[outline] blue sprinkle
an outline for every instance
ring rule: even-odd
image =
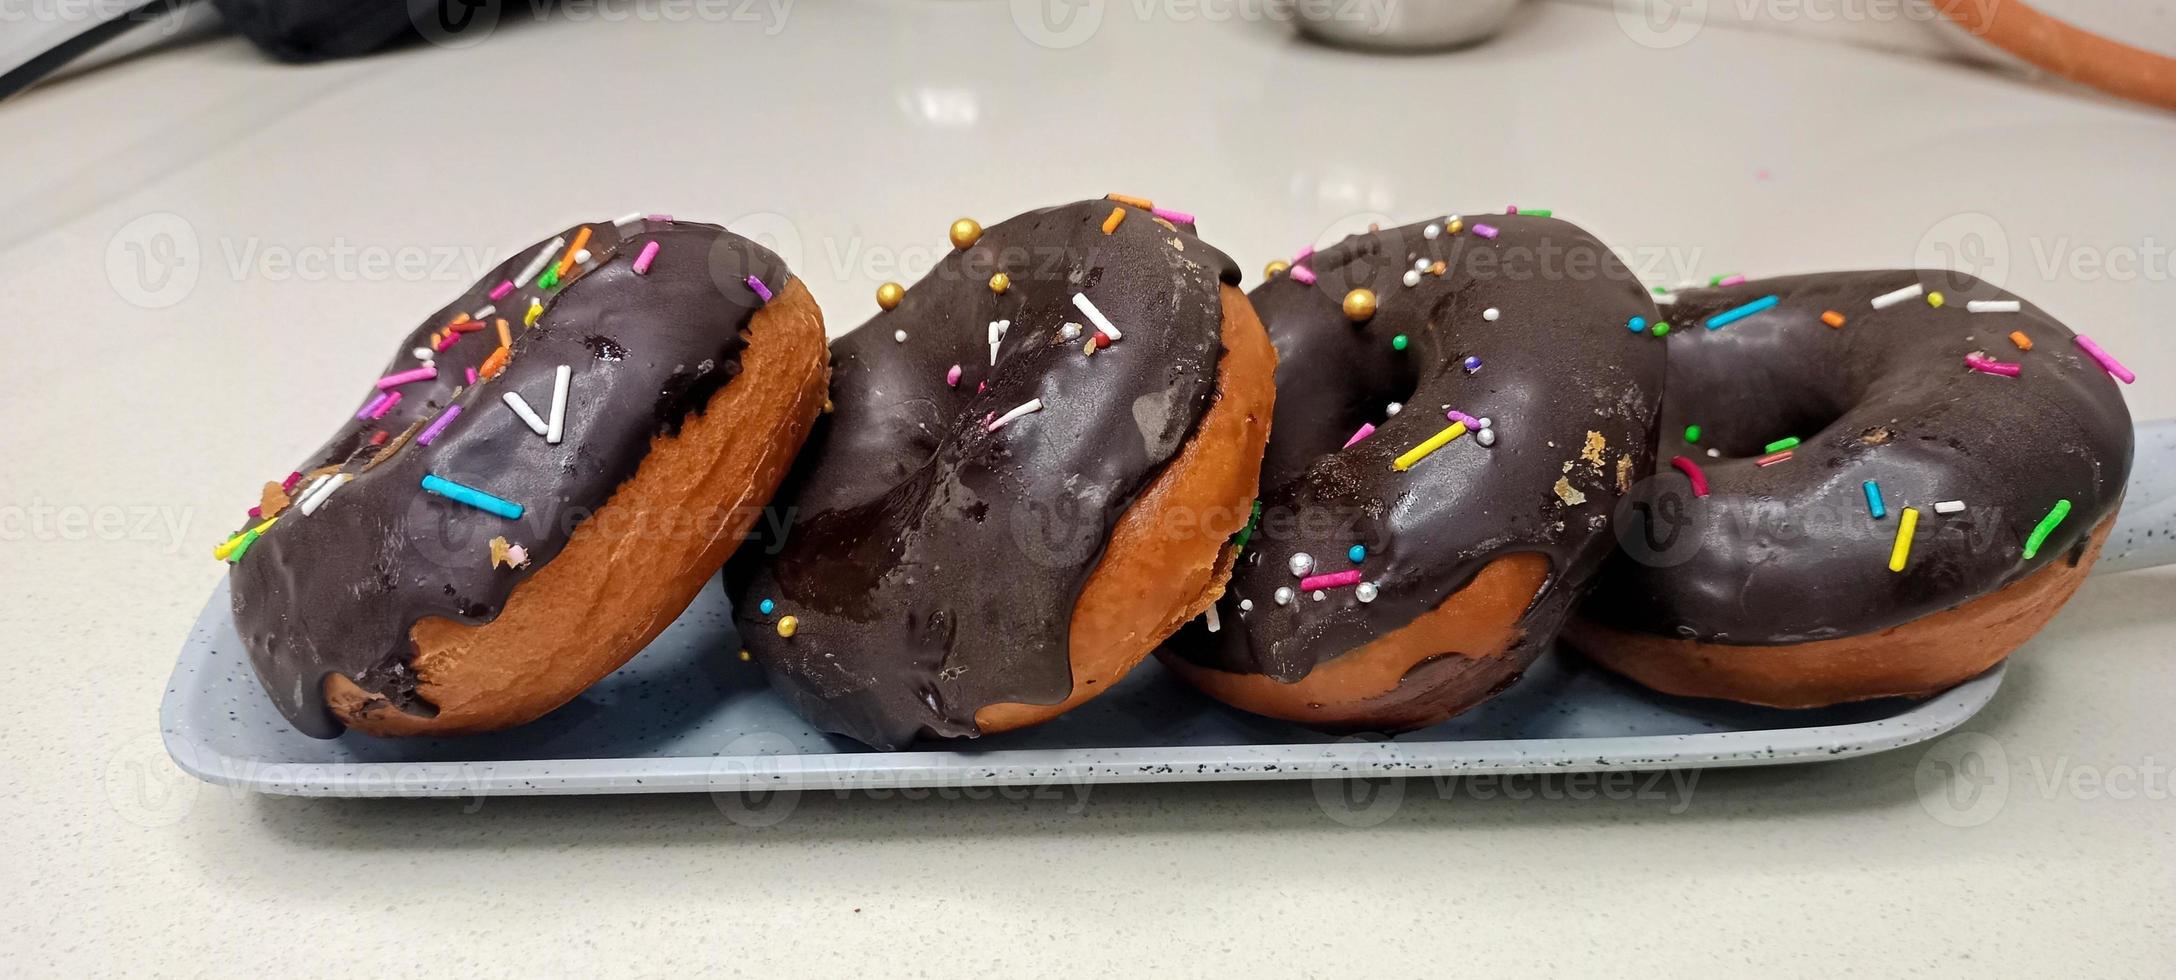
[[[1627,323],[1627,328],[1630,332],[1637,333],[1643,332],[1647,326],[1647,322],[1643,317],[1637,316],[1632,316]]]
[[[775,610],[775,601],[766,598],[761,601],[759,605],[760,614],[769,615]]]
[[[1367,555],[1367,549],[1361,545],[1353,545],[1348,552],[1348,557],[1352,562],[1357,563],[1364,561]]]
[[[1463,363],[1464,369],[1469,373],[1477,372],[1482,367],[1482,360],[1477,356],[1468,356]]]
[[[1715,330],[1739,320],[1775,307],[1779,304],[1779,296],[1770,295],[1713,316],[1705,324],[1708,330]]]
[[[1876,481],[1869,480],[1864,482],[1864,491],[1871,515],[1875,519],[1880,519],[1886,517],[1886,509],[1880,488]]]
[[[420,482],[423,490],[507,519],[519,520],[525,509],[520,505],[470,487],[444,479],[433,474],[426,474]]]

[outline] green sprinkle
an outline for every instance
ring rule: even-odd
[[[1666,337],[1670,331],[1670,326],[1665,320],[1654,325],[1651,329],[1651,334],[1656,337]]]
[[[230,553],[228,557],[229,563],[240,562],[250,547],[260,537],[260,532],[252,528],[243,535],[236,546]],[[2064,506],[2067,511],[2067,500]]]
[[[1684,435],[1685,441],[1690,444],[1697,444],[1702,434],[1702,428],[1698,425],[1688,425],[1685,430]]]
[[[1392,344],[1394,350],[1403,351],[1407,349],[1409,345],[1409,338],[1405,335],[1401,334],[1393,337]]]
[[[2028,538],[2024,547],[2023,557],[2028,560],[2034,559],[2048,537],[2065,519],[2072,508],[2072,501],[2061,498],[2047,516],[2043,518]]]
[[[1726,276],[1718,275],[1712,277],[1708,282],[1708,286],[1712,288],[1720,285],[1721,281]]]
[[[1772,454],[1795,448],[1800,445],[1801,440],[1796,437],[1788,437],[1767,444],[1763,451],[1764,454]]]
[[[1651,292],[1658,295],[1668,294],[1668,289],[1663,286],[1655,286],[1651,288]]]
[[[1236,535],[1234,543],[1235,549],[1234,553],[1235,557],[1243,552],[1258,524],[1262,511],[1262,502],[1258,498],[1253,504],[1251,516],[1246,526]]]
[[[1522,209],[1518,213],[1522,215],[1543,218],[1553,217],[1553,210],[1547,209]]]
[[[546,270],[536,281],[539,288],[547,291],[556,287],[559,282],[559,277],[555,266]]]

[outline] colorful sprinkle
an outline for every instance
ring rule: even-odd
[[[549,444],[559,444],[563,440],[564,426],[571,376],[571,366],[563,364],[557,366],[555,371],[553,396],[546,435],[546,439]]]
[[[2072,503],[2068,498],[2060,499],[2051,511],[2038,524],[2028,538],[2022,556],[2027,560],[2035,558],[2051,533],[2066,519],[2072,508]]]
[[[1656,323],[1650,331],[1651,335],[1658,338],[1665,337],[1669,334],[1672,328],[1669,323],[1665,321]]]
[[[1909,557],[1919,515],[1919,510],[1907,507],[1901,513],[1888,567],[1893,572],[1901,572],[1905,570]]]
[[[1925,289],[1922,284],[1915,283],[1874,297],[1871,303],[1873,309],[1880,310],[1922,295]]]
[[[1514,209],[1508,213],[1523,214],[1532,217],[1546,218],[1553,217],[1553,210],[1549,209]]]
[[[745,278],[746,285],[757,295],[761,302],[768,304],[773,298],[773,292],[764,285],[758,277],[751,275]]]
[[[429,445],[462,413],[462,405],[451,405],[445,411],[419,434],[416,440],[419,445]]]
[[[400,372],[383,377],[376,382],[375,386],[380,389],[388,389],[417,381],[435,379],[438,373],[435,365],[426,365],[412,370]]]
[[[1756,460],[1756,465],[1764,468],[1788,461],[1794,457],[1794,452],[1790,450],[1784,450],[1770,455],[1764,456]]]
[[[1679,455],[1672,458],[1671,465],[1685,475],[1691,483],[1691,487],[1696,498],[1704,498],[1709,495],[1709,485],[1703,471],[1695,462],[1685,456]]]
[[[1485,428],[1480,419],[1458,410],[1447,410],[1446,415],[1446,420],[1462,423],[1471,431],[1478,430]]]
[[[1468,356],[1462,363],[1463,368],[1468,374],[1476,373],[1483,365],[1482,359],[1477,356]]]
[[[508,295],[516,288],[511,280],[502,280],[487,296],[494,302],[504,299]]]
[[[1638,316],[1634,316],[1628,319],[1626,326],[1629,332],[1637,333],[1644,332],[1648,325],[1644,317]]]
[[[370,420],[381,420],[403,399],[403,393],[396,391],[390,392],[390,397],[369,414]]]
[[[1253,504],[1249,521],[1234,538],[1235,556],[1243,551],[1258,526],[1262,512],[1262,505],[1260,500],[1256,499]]]
[[[1828,310],[1822,313],[1820,318],[1822,322],[1833,329],[1840,329],[1846,324],[1846,317],[1838,311]]]
[[[1126,218],[1127,212],[1124,207],[1113,208],[1111,213],[1102,224],[1102,232],[1107,236],[1114,234]]]
[[[353,479],[353,474],[341,473],[331,475],[318,483],[298,504],[298,512],[304,516],[311,516],[322,506],[337,489]]]
[[[1316,275],[1310,266],[1296,265],[1290,269],[1290,278],[1294,281],[1306,285],[1315,285],[1318,280]]]
[[[547,269],[537,279],[538,288],[549,291],[558,287],[561,281],[561,275],[555,266]]]
[[[799,622],[797,617],[789,615],[780,619],[776,624],[776,633],[783,638],[791,638],[797,633]]]
[[[1697,444],[1703,432],[1702,428],[1698,425],[1688,425],[1684,431],[1684,440],[1690,444]]]
[[[525,313],[523,322],[525,327],[534,325],[543,312],[544,308],[540,300],[532,297],[530,306]]]
[[[1488,239],[1496,239],[1500,233],[1498,228],[1484,223],[1477,222],[1472,226],[1474,234],[1480,237]]]
[[[2074,342],[2105,369],[2109,374],[2125,384],[2135,383],[2135,375],[2092,339],[2084,335],[2077,335]]]
[[[1123,339],[1121,332],[1084,293],[1075,293],[1072,302],[1100,333],[1110,338],[1114,342]]]
[[[1795,448],[1801,444],[1801,440],[1797,437],[1787,437],[1767,444],[1762,452],[1769,454],[1778,453]]]
[[[1949,500],[1935,503],[1934,508],[1935,513],[1942,515],[1948,515],[1963,512],[1966,508],[1965,502],[1961,500]]]
[[[1372,435],[1377,430],[1372,423],[1363,423],[1357,431],[1348,439],[1343,448],[1349,448]]]
[[[661,249],[661,243],[655,240],[646,243],[632,266],[632,271],[638,275],[647,275],[656,257]]]
[[[585,251],[593,233],[589,226],[585,225],[578,229],[574,238],[555,270],[557,278],[564,278],[579,262],[577,254]]]
[[[1748,281],[1748,277],[1743,274],[1732,274],[1717,280],[1716,285],[1725,287],[1739,285]]]
[[[2015,378],[2021,375],[2021,365],[2014,363],[1998,362],[1977,353],[1965,355],[1964,362],[1971,370],[1987,374]]]
[[[1151,208],[1152,213],[1156,216],[1176,225],[1192,225],[1196,223],[1196,216],[1188,213],[1166,208]]]
[[[477,489],[444,479],[434,474],[426,474],[421,481],[421,488],[425,491],[507,519],[519,520],[525,511],[522,506]]]
[[[1938,291],[1927,294],[1926,301],[1930,307],[1937,308],[1944,306],[1946,300],[1943,293]]]
[[[496,376],[504,367],[510,358],[510,348],[501,346],[488,357],[480,368],[481,376],[488,379]]]
[[[2033,349],[2033,341],[2021,331],[2013,331],[2008,337],[2020,351],[2029,351]]]
[[[773,613],[775,609],[775,603],[773,599],[765,598],[759,604],[759,612],[764,615],[769,615]]]
[[[1887,510],[1878,482],[1871,480],[1863,482],[1862,487],[1871,517],[1876,520],[1886,518]]]
[[[1410,469],[1413,465],[1447,445],[1468,431],[1468,427],[1462,422],[1454,422],[1451,426],[1441,431],[1399,457],[1393,463],[1394,470],[1403,472]]]
[[[2017,300],[1969,300],[1967,304],[1967,311],[1971,313],[2016,313],[2021,312],[2021,302]]]
[[[1363,562],[1366,558],[1368,553],[1364,545],[1353,545],[1347,552],[1349,560],[1355,563]]]
[[[1405,334],[1400,334],[1393,337],[1391,344],[1394,350],[1401,351],[1407,350],[1409,346],[1409,338]]]
[[[1301,591],[1310,592],[1354,585],[1358,584],[1364,577],[1359,570],[1347,570],[1341,572],[1312,576],[1302,580],[1299,587]]]
[[[498,318],[495,323],[496,331],[501,347],[511,347],[511,336],[507,321],[503,318]]]
[[[524,286],[540,272],[565,243],[564,237],[558,237],[538,251],[531,261],[514,280],[517,287]]]
[[[949,370],[946,376],[946,380],[949,387],[957,387],[962,376],[962,366],[958,364],[954,364]]]
[[[1023,416],[1043,410],[1044,404],[1040,398],[1036,398],[1014,408],[1003,415],[986,423],[986,431],[994,432]]]
[[[1769,295],[1715,315],[1707,320],[1705,326],[1712,331],[1777,306],[1781,299],[1776,295]]]
[[[378,410],[391,400],[393,393],[380,391],[356,413],[355,419],[366,420],[376,417]]]

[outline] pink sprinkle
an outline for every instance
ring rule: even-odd
[[[443,352],[459,340],[463,333],[455,331],[447,331],[433,346],[436,351]]]
[[[767,303],[773,299],[773,293],[755,276],[751,275],[746,278],[745,282],[758,296],[762,302]]]
[[[1462,423],[1470,430],[1478,432],[1482,427],[1478,419],[1465,413],[1455,410],[1451,410],[1446,413],[1447,420]]]
[[[1299,589],[1303,592],[1357,585],[1364,578],[1360,570],[1353,569],[1335,573],[1311,576],[1302,580]]]
[[[1295,265],[1306,262],[1310,258],[1316,253],[1316,249],[1312,246],[1308,246],[1301,250],[1294,260]]]
[[[1196,223],[1196,216],[1184,212],[1163,208],[1153,208],[1152,213],[1156,216],[1177,225],[1191,225]]]
[[[395,391],[389,393],[389,397],[372,411],[368,417],[372,420],[381,420],[403,399],[402,393]]]
[[[1732,286],[1742,284],[1749,280],[1744,274],[1735,274],[1719,280],[1718,286]]]
[[[444,412],[417,436],[417,444],[422,445],[428,445],[453,421],[461,414],[462,407],[458,405],[451,405]]]
[[[2075,339],[2076,344],[2103,367],[2111,375],[2127,385],[2135,382],[2135,375],[2104,349],[2090,338],[2079,334]]]
[[[1757,459],[1756,465],[1763,468],[1779,464],[1794,458],[1795,450],[1784,450],[1774,454]]]
[[[1978,354],[1969,354],[1964,357],[1966,365],[1973,370],[1983,373],[2015,378],[2021,374],[2021,364],[1994,361]]]
[[[674,218],[668,214],[651,214],[647,216],[647,220],[654,222],[669,223],[674,223]]]
[[[375,386],[382,390],[417,381],[435,379],[437,373],[434,365],[426,365],[415,369],[390,375],[379,379]]]
[[[1681,455],[1672,458],[1671,465],[1685,474],[1690,481],[1696,498],[1703,498],[1709,495],[1709,485],[1700,467],[1693,460]]]
[[[977,394],[979,395],[987,392],[987,380],[978,382]]]
[[[301,479],[302,475],[299,471],[293,471],[281,483],[283,492],[291,492]]]
[[[1317,276],[1308,266],[1296,265],[1290,269],[1290,277],[1295,281],[1307,285],[1313,285],[1317,283]]]
[[[653,240],[646,244],[633,264],[633,271],[639,275],[647,275],[654,260],[661,248],[661,244],[657,241]]]
[[[370,419],[379,417],[379,409],[386,405],[392,397],[390,393],[381,390],[377,395],[355,414],[357,419]],[[290,491],[293,489],[291,483],[284,488]]]
[[[1482,223],[1475,223],[1472,227],[1473,232],[1478,236],[1489,239],[1494,239],[1498,237],[1500,231],[1496,227]]]
[[[1364,423],[1345,444],[1343,448],[1349,448],[1372,435],[1375,431],[1375,427],[1370,423]]]
[[[261,506],[253,506],[247,510],[248,516],[252,519],[257,519],[262,517],[262,511]]]
[[[489,294],[489,298],[495,302],[503,299],[513,291],[516,286],[509,280],[502,280]]]
[[[466,384],[472,386],[478,383],[478,376],[477,369],[473,367],[465,368]]]
[[[954,364],[949,370],[947,374],[947,382],[948,386],[956,388],[962,376],[962,367],[958,364]]]

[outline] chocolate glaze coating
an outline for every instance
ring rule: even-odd
[[[653,436],[672,432],[737,373],[749,323],[761,304],[743,280],[753,274],[777,292],[790,276],[781,259],[749,240],[707,223],[638,220],[619,230],[611,222],[592,223],[589,270],[548,291],[533,280],[494,303],[487,294],[527,266],[544,242],[518,253],[404,338],[379,377],[418,366],[411,352],[460,314],[493,305],[508,318],[514,351],[501,374],[466,388],[464,368],[480,366],[499,344],[495,328],[464,335],[436,357],[438,378],[400,386],[404,399],[380,421],[349,419],[312,458],[305,472],[328,466],[356,476],[309,516],[290,506],[232,568],[233,609],[259,679],[281,712],[303,733],[330,738],[342,730],[322,698],[322,680],[337,671],[408,710],[430,711],[416,696],[409,628],[426,616],[480,625],[497,617],[513,589],[557,556],[579,524],[604,504],[651,450]],[[532,431],[501,401],[502,392],[517,392],[542,416],[549,417],[556,367],[573,367],[563,441],[554,446]],[[524,505],[523,518],[510,521],[419,489],[427,472]],[[499,535],[525,548],[531,561],[525,568],[492,568],[488,542]],[[461,413],[428,447],[404,437],[453,404]],[[645,242],[661,245],[647,276],[631,270]],[[520,326],[532,296],[546,304],[533,328]]]
[[[1436,608],[1498,556],[1531,551],[1549,558],[1551,578],[1522,619],[1521,658],[1553,636],[1575,593],[1609,553],[1608,519],[1617,498],[1649,465],[1665,370],[1663,341],[1626,329],[1630,318],[1657,315],[1647,293],[1607,246],[1567,221],[1524,215],[1465,216],[1463,231],[1427,239],[1423,223],[1354,237],[1303,262],[1319,280],[1311,285],[1282,274],[1251,294],[1279,355],[1278,398],[1264,474],[1263,516],[1218,607],[1221,632],[1191,622],[1162,651],[1206,667],[1293,681]],[[1301,585],[1288,563],[1301,552],[1312,556],[1316,574],[1358,568],[1380,596],[1364,604],[1353,586],[1300,594],[1287,606],[1273,601],[1278,589]],[[1465,435],[1400,473],[1392,461],[1450,425],[1446,409],[1493,421],[1494,447]],[[1357,287],[1374,291],[1380,303],[1375,317],[1357,325],[1342,312],[1345,296]],[[1422,274],[1416,287],[1402,281],[1419,259],[1444,262],[1444,275]],[[1344,447],[1364,422],[1377,426],[1371,437]],[[1358,565],[1347,556],[1354,544],[1367,548]],[[1459,637],[1443,637],[1445,653],[1458,650]],[[1477,224],[1497,228],[1494,239],[1475,233]],[[1469,355],[1482,359],[1477,372],[1463,367]]]
[[[1623,546],[1580,614],[1617,628],[1743,645],[1787,644],[1876,632],[1985,595],[2050,562],[2062,561],[2119,502],[2132,457],[2132,422],[2113,378],[2075,345],[2072,331],[2027,302],[2018,313],[1968,313],[1967,301],[2017,298],[1960,272],[1896,270],[1807,275],[1680,292],[1664,310],[1674,323],[1660,474],[1643,484],[1619,521]],[[2026,538],[2060,498],[2074,507],[2031,562],[2021,555]],[[1900,515],[1907,506],[1921,512],[1906,571],[1888,570]],[[1701,327],[1710,317],[1773,294],[1779,305],[1712,331]],[[1917,283],[1944,298],[1939,309],[1920,296],[1876,311],[1871,298]],[[1702,468],[1711,494],[1702,500],[1667,460],[1686,455]],[[1968,369],[1965,356],[1977,352],[2023,368],[2016,379]],[[1803,438],[1790,460],[1763,467],[1755,463],[1765,446],[1786,437]],[[1874,519],[1862,485],[1878,482],[1888,517]],[[1936,502],[1963,500],[1962,513],[1938,515]],[[2032,350],[2020,350],[2008,336],[2015,330],[2030,338]],[[1697,447],[1684,440],[1686,425],[1703,428]],[[1841,329],[1821,321],[1828,310],[1844,315]]]
[[[1222,348],[1220,287],[1239,278],[1229,257],[1132,206],[1113,235],[1102,230],[1114,202],[1089,201],[1025,214],[990,228],[972,248],[948,256],[899,303],[833,344],[832,414],[818,425],[790,487],[777,498],[793,521],[781,552],[753,568],[734,598],[742,635],[781,693],[812,723],[880,748],[900,747],[919,735],[972,736],[976,710],[994,703],[1056,704],[1071,692],[1069,631],[1074,605],[1123,512],[1177,454],[1211,404]],[[1090,356],[1082,352],[1098,331],[1072,302],[1083,292],[1116,324],[1124,338]],[[1037,397],[1045,407],[992,432],[985,422]],[[994,368],[987,336],[989,323],[1010,319]],[[789,614],[799,621],[794,637],[780,637],[775,624]],[[1001,296],[988,283],[1002,270],[1012,282]],[[954,364],[962,370],[956,388],[945,381]],[[1077,338],[1063,338],[1067,323],[1081,325]]]

